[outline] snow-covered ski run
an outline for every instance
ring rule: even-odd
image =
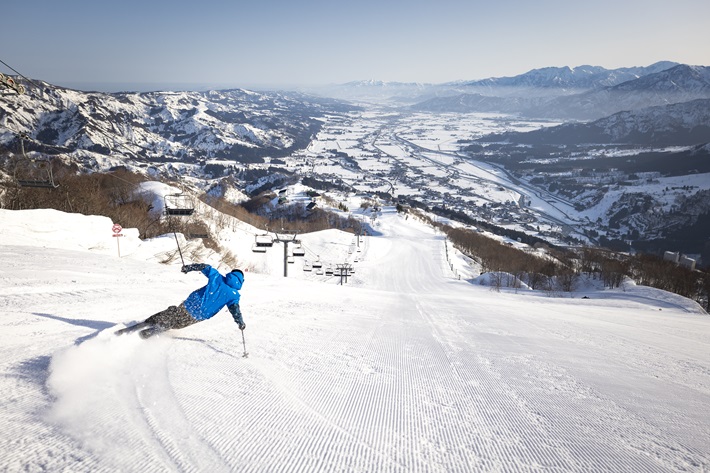
[[[112,333],[179,301],[204,282],[197,274],[181,274],[177,265],[163,265],[139,252],[118,259],[114,248],[72,247],[63,234],[35,230],[36,213],[1,211],[0,250],[0,471],[16,472],[208,471],[276,472],[280,471],[495,472],[657,472],[710,470],[710,318],[694,303],[667,293],[631,285],[616,291],[589,288],[571,295],[518,291],[500,291],[455,278],[445,260],[443,236],[387,208],[375,227],[380,235],[368,237],[351,283],[343,285],[248,271],[242,293],[246,345],[227,311],[206,322],[141,341],[137,334],[117,337]],[[67,216],[67,225],[84,238],[95,229],[90,217]],[[346,248],[352,236],[330,233],[322,237]]]

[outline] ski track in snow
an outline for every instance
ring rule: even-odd
[[[207,322],[142,341],[137,335],[113,336],[122,323],[140,319],[179,301],[200,282],[163,266],[84,253],[0,246],[0,266],[10,270],[0,277],[0,304],[4,344],[0,351],[0,393],[4,398],[0,419],[0,471],[246,471],[531,472],[710,471],[710,320],[684,306],[633,292],[587,300],[496,292],[455,279],[445,261],[443,236],[389,212],[376,224],[383,236],[369,237],[349,287],[250,274],[243,290],[247,358],[242,358],[242,340],[230,317],[221,314]]]

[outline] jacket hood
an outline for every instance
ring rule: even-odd
[[[225,276],[225,280],[226,284],[235,289],[240,290],[244,281],[244,275],[238,272],[230,272]]]

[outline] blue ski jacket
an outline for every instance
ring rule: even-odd
[[[191,293],[184,302],[184,306],[192,317],[199,321],[209,319],[218,313],[223,307],[227,306],[234,319],[239,325],[243,324],[242,316],[239,307],[240,295],[238,291],[242,288],[244,277],[241,272],[233,271],[223,276],[210,265],[196,265],[208,279],[207,285]]]

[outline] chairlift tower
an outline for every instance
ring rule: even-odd
[[[297,239],[297,234],[294,234],[292,238],[286,237],[287,236],[282,237],[277,234],[275,239],[272,241],[282,243],[284,244],[284,277],[288,277],[288,268],[289,260],[288,247],[289,243],[292,243],[300,245],[301,241]]]
[[[339,273],[341,279],[340,280],[340,285],[343,285],[344,282],[347,283],[347,279],[350,275],[353,269],[353,266],[349,263],[343,263],[341,264],[336,264],[336,267]]]

